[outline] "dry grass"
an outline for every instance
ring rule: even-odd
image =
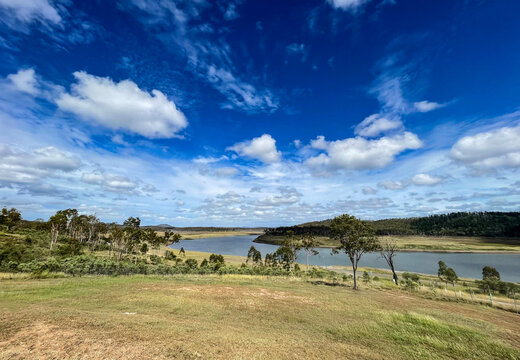
[[[360,359],[520,359],[520,321],[517,315],[483,306],[429,300],[400,291],[365,288],[357,292],[344,288],[312,285],[298,278],[272,278],[231,275],[222,277],[186,275],[170,277],[93,277],[38,280],[15,279],[2,281],[0,291],[0,359],[108,359],[112,358],[249,359],[353,358]]]
[[[460,237],[448,236],[444,237],[432,236],[380,236],[379,238],[382,242],[389,241],[395,242],[400,250],[405,251],[428,251],[451,252],[495,252],[500,253],[504,252],[513,253],[520,253],[520,239],[516,238],[495,238],[473,237]],[[277,236],[263,235],[260,242],[266,243],[279,244],[283,241],[284,236]],[[337,247],[339,243],[327,237],[316,237],[322,247]]]

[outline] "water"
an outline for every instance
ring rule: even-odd
[[[450,267],[454,269],[459,277],[480,279],[482,275],[482,267],[487,266],[495,267],[500,273],[502,281],[520,282],[520,254],[463,253],[402,252],[396,255],[395,262],[396,270],[430,274],[437,274],[438,266],[438,261],[442,260]],[[275,252],[278,246],[269,244],[253,243],[257,235],[246,235],[190,240],[182,240],[178,243],[170,246],[176,250],[182,247],[186,250],[206,252],[227,255],[246,256],[251,244],[265,256],[265,254]],[[351,265],[345,254],[330,255],[330,249],[320,248],[318,255],[310,255],[309,264],[321,266],[342,265]],[[360,262],[360,266],[388,269],[387,263],[376,253],[364,254]],[[298,256],[298,262],[305,263],[306,257],[304,252],[300,252]]]

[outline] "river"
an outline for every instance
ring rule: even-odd
[[[399,252],[395,259],[396,270],[430,274],[437,274],[438,261],[443,260],[448,267],[452,267],[459,277],[479,279],[482,277],[482,267],[487,266],[495,267],[500,273],[502,281],[520,282],[520,254],[465,253],[404,252]],[[182,240],[170,247],[174,249],[184,248],[185,250],[207,252],[216,254],[246,256],[251,245],[261,252],[263,257],[268,253],[274,252],[279,246],[252,242],[258,235],[217,237],[193,240]],[[310,256],[309,263],[313,265],[323,266],[340,265],[351,265],[345,254],[339,254],[331,255],[330,249],[324,248],[318,248],[319,254]],[[387,264],[378,253],[371,253],[363,256],[360,262],[360,266],[388,269]],[[306,257],[304,252],[300,252],[298,256],[298,262],[305,263]]]

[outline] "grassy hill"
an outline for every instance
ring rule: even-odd
[[[520,322],[516,314],[479,305],[429,300],[410,293],[364,286],[359,292],[343,287],[317,286],[298,278],[272,278],[234,275],[218,276],[181,275],[164,277],[148,276],[67,278],[39,280],[22,279],[0,280],[0,359],[104,359],[167,358],[190,359],[206,358],[219,359],[299,359],[303,358],[410,359],[520,359]]]

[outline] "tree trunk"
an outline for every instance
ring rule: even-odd
[[[353,266],[353,270],[354,282],[354,290],[357,290],[357,281],[356,274],[357,268]]]
[[[398,283],[398,278],[394,268],[393,262],[391,262],[390,265],[393,276],[394,281],[397,286]]]
[[[309,267],[309,252],[307,252],[306,255],[306,270],[308,273]]]

